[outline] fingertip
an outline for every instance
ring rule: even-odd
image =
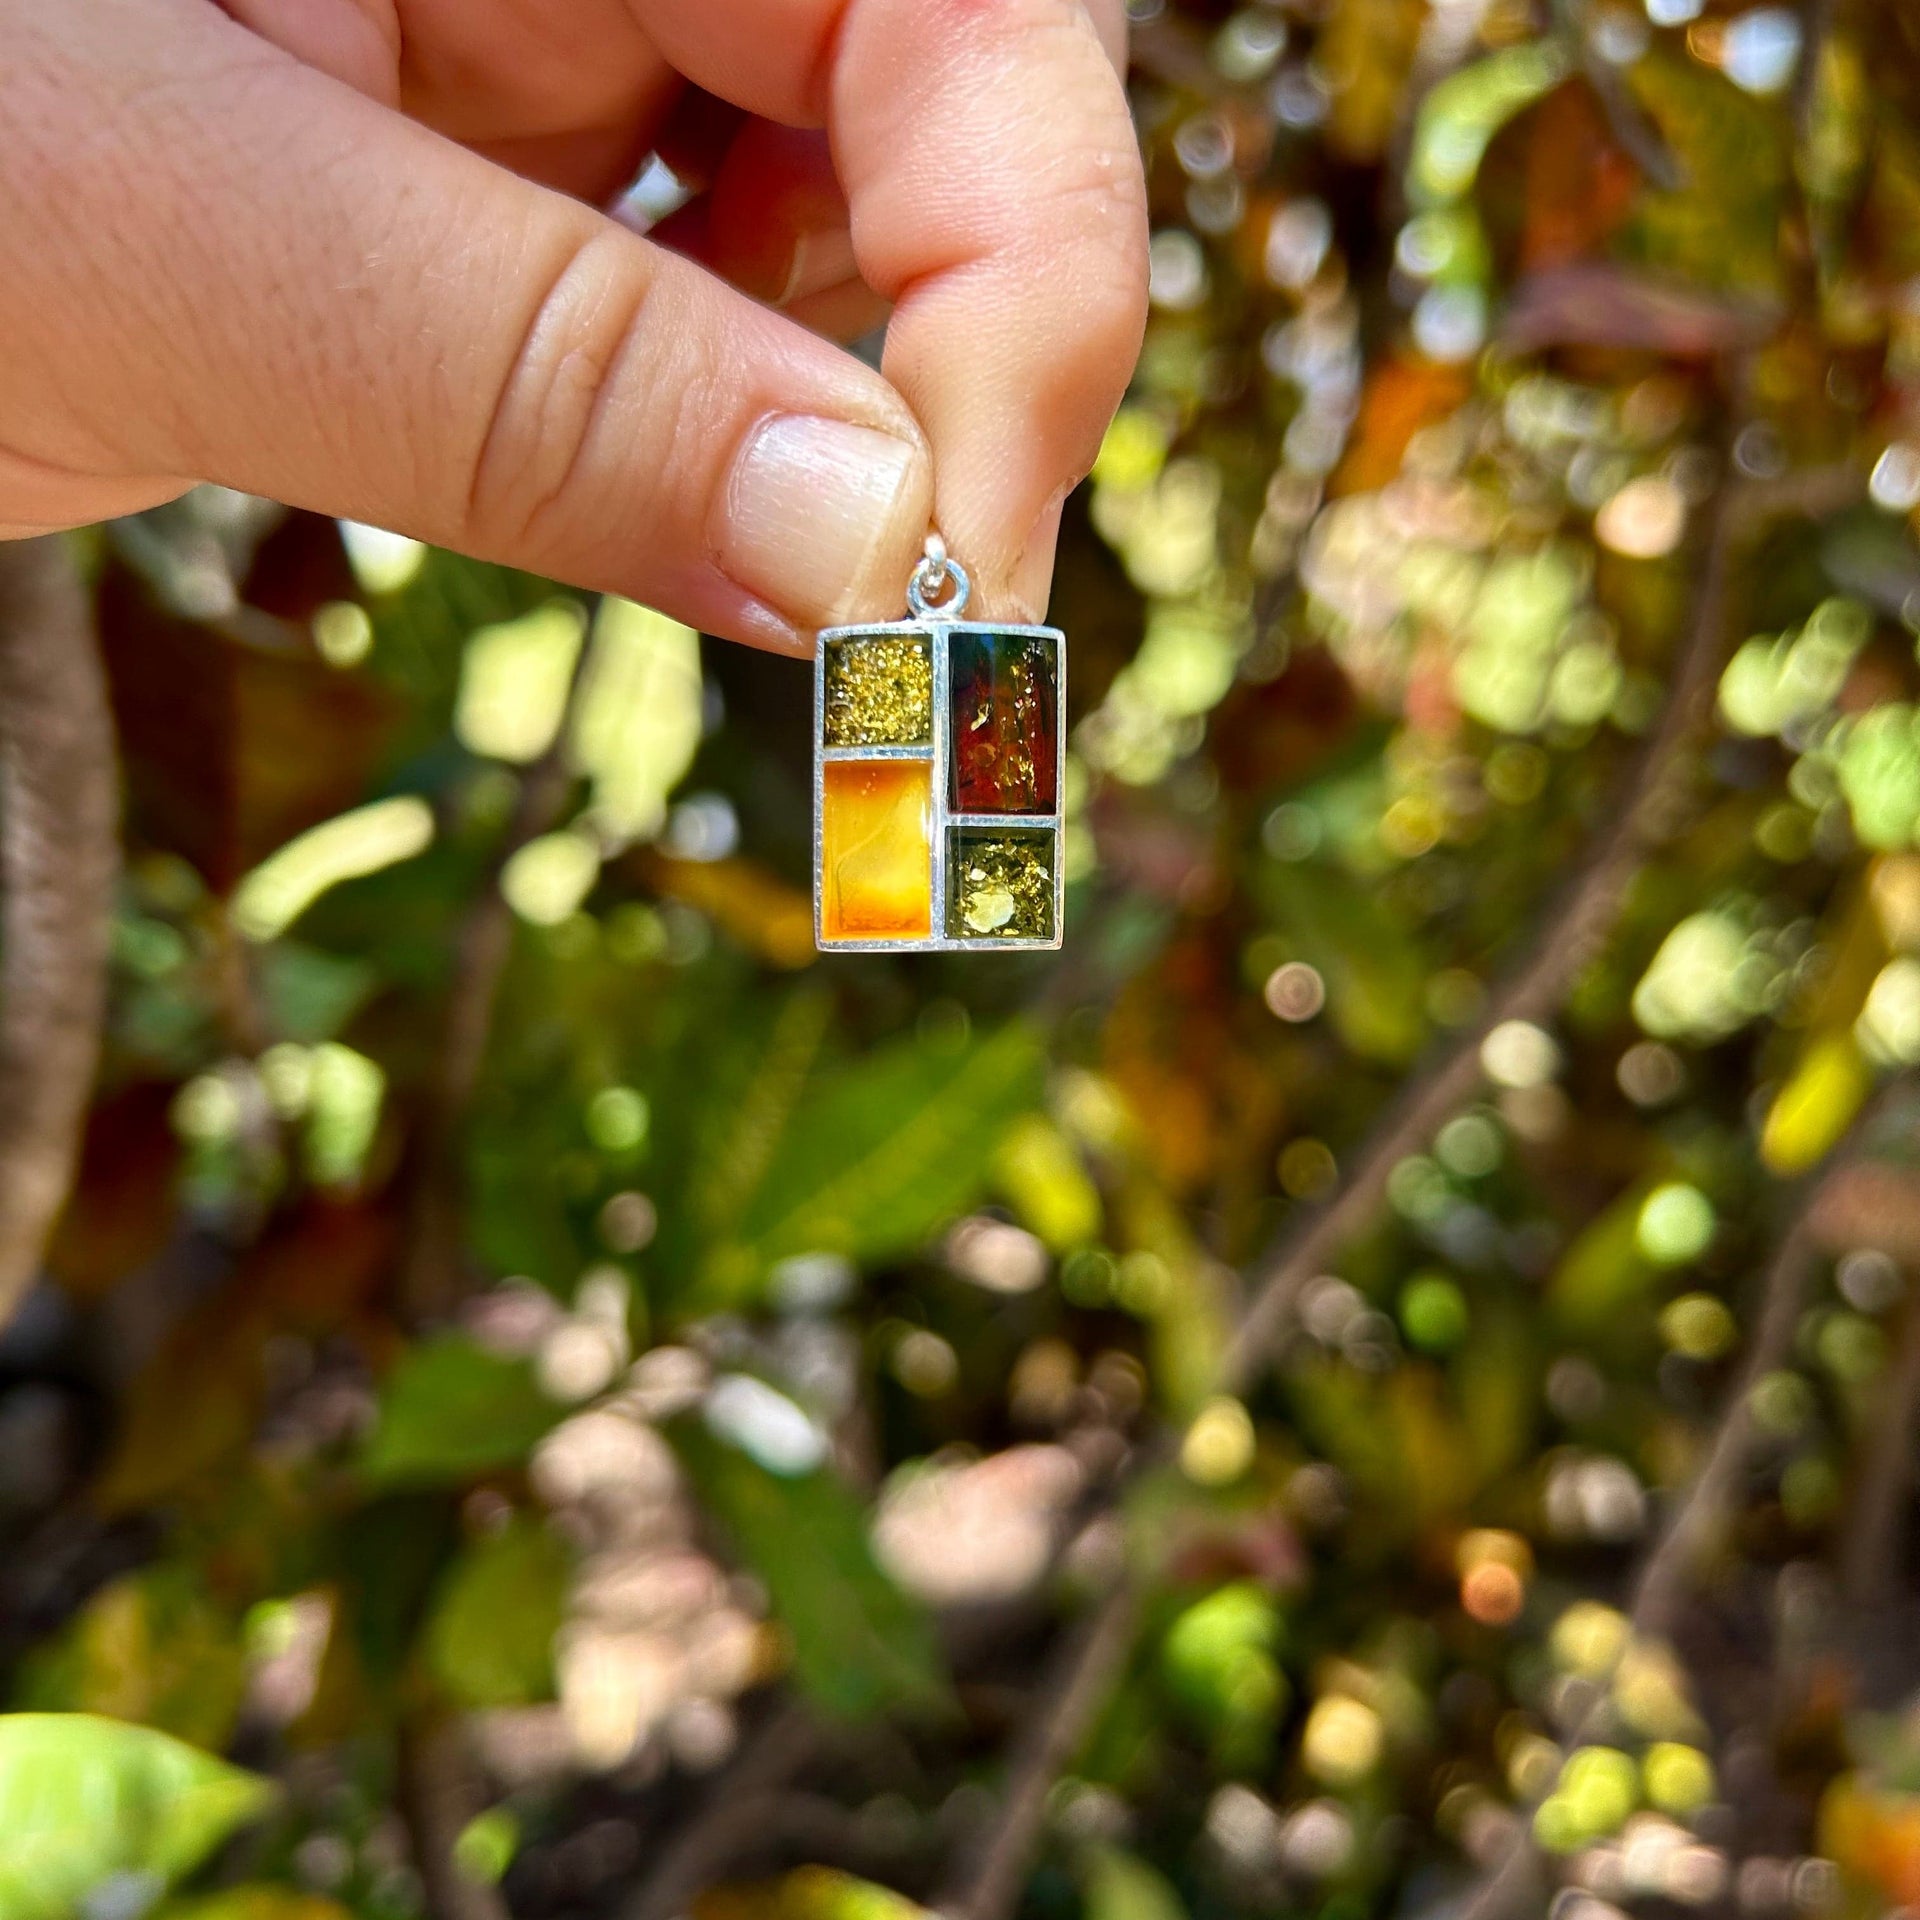
[[[763,419],[744,440],[714,505],[707,532],[716,561],[726,576],[801,626],[821,626],[857,619],[887,617],[901,595],[927,524],[932,489],[931,464],[924,445],[885,431],[820,416],[776,414]]]
[[[1013,614],[1027,623],[1043,622],[1048,608],[1064,506],[1070,488],[1063,488],[1056,492],[1044,507],[1014,565],[1007,588]]]

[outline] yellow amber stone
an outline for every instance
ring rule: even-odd
[[[828,941],[927,938],[931,923],[931,763],[917,760],[830,761],[824,766],[821,829],[822,939]]]

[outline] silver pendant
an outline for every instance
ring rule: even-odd
[[[1065,890],[1060,844],[1065,708],[1065,635],[1056,628],[963,620],[971,584],[935,535],[907,585],[909,620],[827,629],[818,638],[814,703],[814,906],[816,943],[824,951],[997,951],[1059,948]]]

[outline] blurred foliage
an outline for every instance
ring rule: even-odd
[[[1920,1688],[1908,1490],[1920,1372],[1920,1168],[1907,1107],[1874,1158],[1820,1173],[1879,1083],[1920,1059],[1920,30],[1892,0],[1794,10],[1762,0],[1259,0],[1139,0],[1131,89],[1153,196],[1152,321],[1135,385],[1066,521],[1054,615],[1073,634],[1067,947],[1059,957],[817,958],[810,939],[806,668],[708,643],[658,614],[208,489],[87,540],[125,761],[126,845],[105,1072],[48,1280],[0,1342],[0,1920],[412,1920],[463,1886],[483,1913],[656,1918],[649,1875],[687,1826],[723,1814],[706,1920],[896,1920],[938,1897],[984,1827],[1050,1644],[1122,1556],[1142,1599],[1123,1675],[1049,1797],[1031,1920],[1442,1914],[1525,1833],[1564,1885],[1562,1920],[1673,1912],[1872,1915],[1920,1905]],[[1476,1083],[1311,1277],[1242,1394],[1221,1391],[1222,1353],[1275,1237],[1342,1191],[1396,1090],[1468,1055]],[[1633,1632],[1635,1570],[1736,1407],[1745,1449],[1669,1640]],[[1603,940],[1559,917],[1567,875],[1656,776],[1654,838]],[[1732,1397],[1799,1177],[1822,1181],[1796,1241],[1813,1270],[1783,1361]],[[1565,1007],[1484,1024],[1514,958],[1579,941]],[[1716,697],[1655,769],[1642,764],[1679,663],[1703,660]],[[797,1698],[817,1746],[756,1800],[722,1769],[790,1736]]]

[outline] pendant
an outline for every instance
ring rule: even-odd
[[[1058,948],[1061,944],[1064,883],[1059,846],[1064,745],[1065,635],[1055,628],[963,620],[970,585],[965,571],[934,535],[907,585],[908,621],[827,629],[818,638],[814,704],[814,903],[816,943],[824,951],[996,951]]]

